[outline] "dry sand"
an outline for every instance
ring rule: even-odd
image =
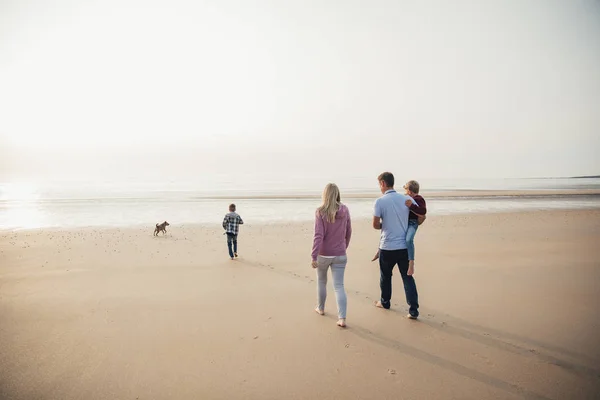
[[[341,399],[588,399],[600,397],[600,210],[430,217],[418,232],[416,274],[422,313],[419,321],[407,320],[400,275],[395,273],[392,311],[379,310],[372,305],[379,295],[377,264],[369,262],[377,246],[378,233],[370,228],[370,221],[355,220],[346,278],[348,297],[348,329],[336,328],[335,299],[331,288],[324,318],[313,312],[316,288],[309,260],[312,224],[244,225],[240,237],[240,260],[229,261],[220,227],[170,226],[167,237],[152,237],[152,229],[125,229],[5,232],[0,234],[0,399],[303,399],[308,398]]]

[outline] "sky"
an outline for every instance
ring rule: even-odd
[[[196,176],[250,176],[254,178],[314,176],[329,180],[374,175],[386,169],[409,178],[487,178],[563,176],[600,174],[600,0],[476,0],[468,1],[244,0],[185,1],[129,0],[0,0],[0,181],[45,180],[192,179]]]

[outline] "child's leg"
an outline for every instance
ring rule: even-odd
[[[371,261],[374,261],[378,259],[380,255],[380,249],[378,246],[378,249],[375,255]]]
[[[237,245],[237,236],[236,234],[233,238],[233,248],[234,256],[237,257],[237,250],[238,246]]]
[[[378,259],[380,254],[380,250],[378,249],[375,255],[371,261],[374,261]]]
[[[408,227],[406,235],[406,241],[408,252],[408,257],[409,261],[414,261],[415,257],[414,237],[418,228],[418,224],[416,220],[409,220]]]
[[[227,235],[227,242],[228,250],[230,258],[234,259],[234,254],[232,249],[232,245],[233,239],[232,235],[228,234]]]

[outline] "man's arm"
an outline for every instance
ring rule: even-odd
[[[379,230],[382,228],[381,218],[376,216],[374,216],[373,219],[373,228]]]
[[[373,221],[372,225],[374,229],[380,230],[382,227],[381,218],[382,214],[379,200],[378,198],[375,202],[374,206]]]

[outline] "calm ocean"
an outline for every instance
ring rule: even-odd
[[[29,183],[0,183],[0,229],[17,229],[152,225],[157,222],[166,220],[175,225],[200,223],[205,224],[218,224],[231,201],[235,201],[246,223],[266,223],[282,221],[301,221],[312,220],[319,198],[294,198],[294,196],[319,195],[325,183],[315,179],[294,179],[286,184],[277,181],[244,179],[243,184],[233,183],[219,177],[191,182],[162,182],[90,183],[80,182],[35,184]],[[526,197],[500,196],[478,198],[457,196],[428,198],[428,210],[430,215],[528,210],[600,208],[600,195],[562,195]],[[561,178],[555,179],[454,180],[421,180],[421,186],[428,192],[471,190],[535,190],[600,189],[600,178]],[[378,188],[370,177],[337,181],[343,194],[378,194]],[[345,198],[344,202],[348,205],[354,218],[371,216],[373,199]]]

